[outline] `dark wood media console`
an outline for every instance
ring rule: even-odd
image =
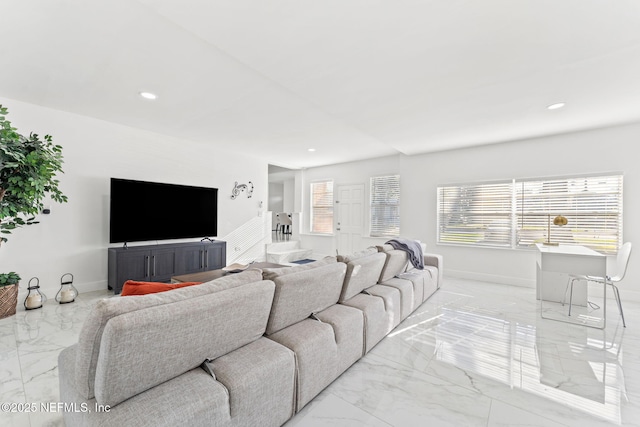
[[[226,265],[226,242],[222,241],[165,244],[112,248],[108,248],[108,288],[113,290],[115,294],[119,294],[126,280],[165,282],[170,282],[172,276],[188,274],[220,269]]]

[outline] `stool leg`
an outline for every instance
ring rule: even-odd
[[[619,295],[619,291],[617,287],[612,282],[611,285],[613,287],[614,291],[614,295],[616,298],[616,299],[619,309],[622,319],[623,323],[623,327],[627,328],[626,327],[626,325],[623,310],[621,304],[620,296]]]
[[[576,280],[575,278],[570,280],[570,291],[569,310],[569,314],[567,315],[571,316],[572,304],[572,297],[574,281]]]
[[[572,280],[572,278],[569,278],[567,282],[567,284],[565,290],[564,296],[562,302],[562,306],[564,306],[566,302],[566,300],[567,294],[569,290],[569,286]]]

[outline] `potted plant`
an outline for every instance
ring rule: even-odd
[[[7,241],[7,236],[14,230],[19,227],[38,223],[35,217],[44,207],[44,199],[48,196],[51,200],[62,203],[68,200],[59,188],[59,182],[56,178],[56,174],[62,171],[63,158],[62,153],[62,146],[53,144],[51,136],[47,135],[42,139],[36,134],[32,133],[27,137],[21,136],[6,118],[8,110],[0,104],[0,246]],[[15,285],[17,299],[17,281],[20,277],[15,273],[0,274],[0,280],[4,280],[8,285],[1,284],[2,289],[11,285]],[[13,304],[15,314],[16,300]],[[0,305],[5,303],[0,299]]]
[[[0,273],[0,319],[14,315],[16,312],[18,289],[18,284],[21,279],[19,275],[14,272],[8,273]]]

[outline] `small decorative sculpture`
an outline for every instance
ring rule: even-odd
[[[246,190],[247,192],[247,198],[251,198],[254,187],[251,181],[248,182],[248,184],[240,184],[239,186],[237,180],[234,187],[232,191],[231,200],[235,200],[240,193],[242,191]]]

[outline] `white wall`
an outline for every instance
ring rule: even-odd
[[[294,212],[295,200],[295,183],[294,179],[290,179],[283,182],[283,211],[281,212],[286,212],[290,213]]]
[[[279,182],[269,182],[268,187],[268,211],[270,211],[272,216],[272,220],[273,228],[277,223],[276,214],[283,211],[284,207],[284,187],[283,183]]]
[[[443,254],[446,275],[497,281],[501,283],[533,287],[535,282],[535,252],[531,250],[517,250],[457,247],[436,244],[436,187],[441,184],[511,178],[557,176],[604,172],[624,172],[624,240],[633,242],[640,248],[640,197],[640,167],[632,154],[640,137],[640,123],[584,132],[553,136],[523,141],[413,156],[398,155],[384,158],[304,170],[304,230],[308,231],[309,183],[314,180],[333,179],[334,185],[364,183],[368,194],[370,176],[401,173],[401,232],[403,236],[419,239],[428,244],[428,250]],[[622,284],[623,298],[640,299],[640,249],[636,248],[632,255],[627,277]],[[335,253],[335,238],[304,235],[303,242],[304,246],[317,248],[326,253]]]
[[[267,164],[258,159],[231,153],[220,148],[223,144],[198,144],[64,112],[6,99],[0,99],[0,103],[9,109],[8,118],[20,133],[52,134],[54,142],[63,146],[64,174],[60,176],[61,188],[69,198],[68,204],[51,203],[51,214],[38,216],[41,223],[20,229],[8,236],[9,241],[0,247],[0,271],[15,271],[22,275],[20,305],[29,279],[36,276],[40,279],[40,285],[49,298],[53,298],[59,287],[60,277],[69,271],[75,275],[74,284],[80,292],[106,288],[107,269],[109,191],[109,178],[114,177],[219,188],[218,234],[221,238],[258,216],[260,200],[267,200]],[[173,206],[170,200],[159,200],[157,209],[173,209],[176,221],[189,220],[189,206]],[[244,192],[234,201],[230,197],[235,181],[242,183],[253,181],[254,189],[252,198],[243,197]]]

